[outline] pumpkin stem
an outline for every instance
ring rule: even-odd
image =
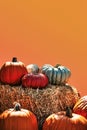
[[[17,57],[13,57],[12,60],[12,62],[17,62]]]
[[[60,65],[61,67],[61,64],[57,64],[53,67],[58,68]]]
[[[66,107],[66,116],[69,116],[67,117],[72,118],[72,111],[70,107]]]
[[[21,107],[20,103],[16,103],[14,107],[14,110],[17,111],[21,111]]]

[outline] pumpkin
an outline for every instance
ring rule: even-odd
[[[23,76],[24,75],[28,73],[28,72],[24,64],[25,63],[23,63],[19,61],[18,62],[16,57],[13,57],[12,61],[8,61],[1,67],[0,74],[0,81],[5,84],[16,85],[16,84],[20,84],[21,80],[21,79]]]
[[[76,103],[73,109],[73,112],[79,114],[83,116],[87,119],[87,96],[84,96],[80,98]]]
[[[28,71],[28,73],[38,73],[39,72],[39,68],[38,65],[34,64],[30,64],[26,66],[26,67]]]
[[[38,88],[42,88],[46,87],[47,83],[48,85],[48,80],[47,76],[41,73],[36,74],[30,73],[31,74],[27,74],[23,76],[22,81],[22,86],[27,87]]]
[[[42,66],[41,71],[43,73],[47,75],[49,80],[49,83],[54,85],[58,85],[64,83],[64,84],[67,83],[69,78],[71,74],[70,70],[64,66],[60,65],[57,64],[55,67],[51,65],[47,64],[46,64]]]
[[[30,111],[25,109],[21,109],[21,107],[19,103],[16,103],[14,108],[9,109],[3,112],[0,116],[0,129],[3,130],[38,130],[38,125],[36,116]]]
[[[71,110],[68,106],[66,112],[62,111],[57,113],[52,114],[45,119],[44,124],[43,122],[42,130],[87,130],[87,121],[83,116],[76,114],[72,113],[72,111]]]

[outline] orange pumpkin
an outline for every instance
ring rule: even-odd
[[[23,75],[28,73],[28,72],[24,64],[25,63],[23,63],[19,61],[18,62],[16,57],[13,57],[12,61],[8,61],[1,67],[0,74],[0,81],[5,84],[15,85],[20,83],[21,81],[21,77],[22,79]]]
[[[73,109],[73,112],[77,114],[79,114],[83,116],[87,119],[87,96],[84,96],[80,98],[76,103]]]
[[[3,112],[0,116],[0,130],[38,130],[38,125],[36,117],[33,113],[25,109],[21,109],[20,106],[19,102],[18,104],[17,102],[14,108],[15,109],[10,109]]]
[[[46,120],[44,121],[42,130],[87,130],[87,120],[83,117],[77,114],[72,113],[70,109],[69,108],[65,111],[67,112],[61,112],[63,111],[56,113],[58,114],[53,114],[46,118]]]

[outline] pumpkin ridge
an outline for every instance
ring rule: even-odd
[[[53,80],[54,71],[54,68],[52,68],[52,72],[51,83],[55,82]]]
[[[59,84],[61,84],[62,78],[62,74],[61,69],[59,67],[58,70],[59,71],[61,72],[60,80]]]

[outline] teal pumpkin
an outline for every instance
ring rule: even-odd
[[[69,69],[64,66],[60,65],[56,65],[55,67],[49,64],[46,64],[42,66],[41,71],[42,73],[46,74],[49,80],[50,85],[51,84],[58,85],[58,84],[67,83],[69,78],[71,75],[71,73]]]

